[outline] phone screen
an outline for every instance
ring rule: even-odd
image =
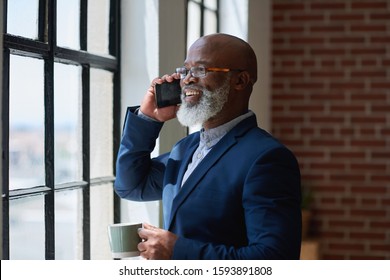
[[[180,80],[176,79],[172,82],[165,82],[161,84],[156,84],[155,87],[156,106],[159,108],[180,104],[181,102],[181,93]]]

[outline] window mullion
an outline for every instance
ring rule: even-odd
[[[10,56],[10,52],[8,48],[3,51],[3,81],[2,108],[2,149],[3,153],[2,160],[2,201],[3,205],[2,218],[3,225],[2,230],[3,237],[2,242],[3,249],[2,254],[3,254],[2,258],[6,260],[10,258],[9,233],[9,167],[9,78]]]
[[[91,252],[90,224],[90,157],[90,67],[85,64],[82,68],[82,150],[83,158],[82,162],[83,166],[83,180],[87,183],[83,190],[83,259],[88,260],[91,258]]]
[[[55,181],[54,174],[55,170],[54,161],[54,49],[56,42],[56,0],[46,2],[48,11],[46,19],[48,28],[48,38],[49,52],[48,59],[45,60],[44,79],[45,86],[44,88],[45,118],[45,184],[50,190],[45,196],[45,259],[55,259]]]

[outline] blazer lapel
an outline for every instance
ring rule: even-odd
[[[171,220],[171,214],[172,206],[174,199],[177,195],[179,193],[183,178],[185,172],[194,152],[199,144],[199,133],[195,135],[182,159],[179,171],[178,172],[178,179],[175,184],[172,184],[164,188],[163,197],[163,206],[164,224],[164,228],[167,230]]]

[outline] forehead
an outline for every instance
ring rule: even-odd
[[[217,52],[217,46],[208,42],[204,40],[200,40],[196,42],[189,48],[186,60],[185,60],[184,64],[193,66],[196,65],[206,65],[206,66],[224,64],[224,57],[222,52]]]

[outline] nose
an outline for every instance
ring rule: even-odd
[[[187,75],[182,79],[183,83],[186,85],[193,83],[196,81],[196,78],[192,76],[191,72],[189,71]]]

